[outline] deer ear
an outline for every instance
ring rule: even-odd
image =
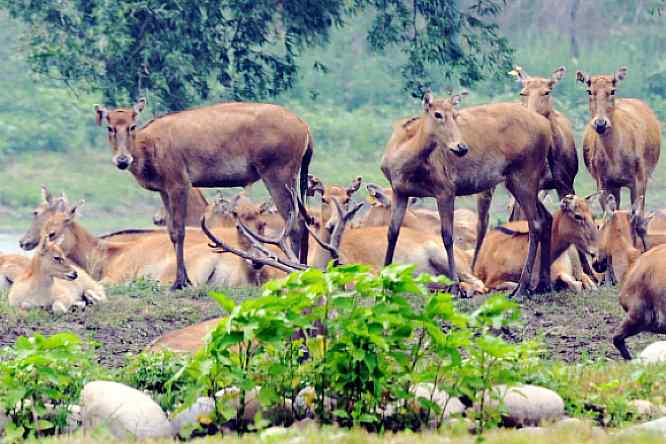
[[[550,81],[551,86],[553,86],[563,79],[565,76],[567,71],[565,66],[561,66],[558,68],[552,73]]]
[[[46,186],[42,185],[41,188],[42,201],[50,206],[53,204],[53,197],[51,193],[49,191]]]
[[[614,74],[613,79],[614,83],[616,83],[625,79],[628,71],[628,68],[623,66],[618,69]]]
[[[609,193],[606,197],[606,207],[608,212],[613,213],[617,210],[617,203],[613,195]]]
[[[142,97],[134,104],[133,109],[134,113],[137,115],[141,113],[145,108],[146,102],[146,98]]]
[[[457,106],[461,103],[463,98],[470,94],[467,90],[463,90],[458,94],[455,95],[450,98],[450,102],[453,106]]]
[[[425,112],[428,112],[433,101],[433,96],[431,91],[426,91],[422,99],[423,108]]]
[[[108,114],[108,110],[105,108],[95,103],[94,107],[96,114],[96,126],[100,126],[103,120],[107,118]]]
[[[360,189],[363,180],[362,176],[357,176],[352,182],[350,187],[346,188],[346,192],[347,196],[351,196],[352,195]]]
[[[67,210],[66,211],[66,219],[69,223],[70,222],[78,215],[80,215],[80,210],[85,204],[85,200],[81,200],[78,202],[73,206]]]
[[[587,87],[591,86],[591,79],[589,75],[577,69],[576,74],[576,81],[581,83],[585,85]]]
[[[566,212],[573,213],[574,211],[574,195],[568,194],[561,199],[560,206],[561,210]]]

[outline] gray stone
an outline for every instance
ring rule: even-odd
[[[186,427],[190,427],[198,425],[202,422],[199,420],[203,417],[209,417],[214,411],[215,407],[215,403],[213,399],[205,397],[201,397],[196,400],[194,404],[186,409],[174,415],[171,419],[171,425],[174,434],[178,434]]]
[[[623,433],[649,433],[658,435],[666,437],[666,417],[661,418],[628,428]]]
[[[492,389],[494,395],[486,394],[486,403],[491,408],[499,408],[499,400],[503,400],[502,409],[502,414],[505,424],[511,426],[536,426],[548,421],[556,421],[564,416],[564,402],[558,394],[551,390],[541,387],[530,385],[521,385],[510,387],[501,385]]]
[[[639,359],[641,363],[650,364],[666,361],[666,341],[659,341],[651,344],[644,349],[639,355]]]
[[[298,418],[314,418],[317,406],[316,403],[316,390],[312,387],[304,387],[296,396],[294,404],[294,409]],[[336,403],[334,399],[325,396],[324,401],[324,407],[325,411],[330,412],[335,409]]]
[[[465,411],[465,407],[459,399],[454,397],[450,397],[447,393],[438,389],[431,383],[422,383],[414,385],[409,391],[414,394],[415,399],[411,400],[408,404],[411,411],[417,414],[423,410],[417,398],[424,398],[430,400],[432,395],[432,402],[439,406],[444,412],[443,418],[447,418],[452,415],[461,414]]]
[[[81,394],[81,416],[84,429],[89,430],[105,425],[118,440],[133,438],[141,439],[154,438],[172,437],[172,428],[166,416],[161,407],[145,394],[125,385],[108,381],[96,381],[86,384]]]
[[[629,406],[631,410],[633,410],[638,418],[647,419],[659,416],[661,412],[659,408],[649,401],[645,400],[634,400],[629,402]]]
[[[279,424],[291,420],[292,412],[292,405],[290,400],[287,399],[284,406],[275,406],[267,410],[263,409],[257,397],[259,388],[256,388],[245,393],[245,408],[243,418],[246,421],[253,421],[257,414],[261,411],[263,419],[269,420],[272,424]],[[227,406],[237,411],[240,407],[240,391],[236,386],[219,390],[215,395],[218,400],[223,400]]]

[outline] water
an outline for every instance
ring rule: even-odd
[[[18,244],[21,234],[17,233],[0,233],[0,253],[23,253]]]

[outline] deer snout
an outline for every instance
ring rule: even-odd
[[[124,170],[128,168],[131,164],[134,158],[130,155],[120,154],[120,155],[116,156],[113,160],[118,169]]]
[[[19,240],[19,244],[20,248],[26,251],[29,251],[33,249],[38,245],[38,241],[30,239],[31,240],[26,240],[25,238],[21,238],[23,239]]]
[[[78,273],[75,271],[71,271],[73,272],[69,272],[65,275],[67,279],[68,280],[72,281],[77,279],[78,277]]]
[[[608,120],[601,118],[599,118],[594,121],[593,126],[595,130],[599,135],[604,134],[606,130],[610,127]]]
[[[451,148],[450,147],[451,151],[459,157],[463,157],[464,156],[468,153],[469,149],[468,145],[463,143],[458,143],[455,147]]]

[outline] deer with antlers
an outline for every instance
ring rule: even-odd
[[[159,192],[168,214],[167,221],[169,234],[177,256],[177,274],[171,289],[182,288],[190,284],[184,261],[185,224],[191,187],[221,187],[244,186],[262,179],[284,220],[290,219],[291,197],[285,185],[296,188],[298,182],[303,196],[307,183],[307,172],[313,152],[313,141],[308,125],[293,113],[278,105],[251,103],[225,103],[167,114],[153,119],[141,128],[137,128],[137,119],[147,103],[142,98],[132,108],[109,110],[99,105],[95,106],[97,125],[106,125],[108,134],[108,140],[113,152],[113,162],[120,170],[129,170],[141,186],[149,190]],[[298,252],[300,262],[306,262],[308,238],[303,221],[299,221],[289,234],[293,249]]]
[[[501,103],[469,108],[459,111],[457,107],[464,94],[455,95],[448,99],[435,99],[431,93],[426,93],[423,100],[423,113],[420,117],[404,120],[394,126],[394,131],[386,147],[380,167],[393,189],[392,216],[387,235],[388,243],[385,258],[386,265],[392,262],[409,197],[436,197],[441,223],[441,235],[447,254],[452,280],[458,282],[453,245],[453,218],[455,197],[483,192],[503,182],[525,211],[529,227],[529,250],[515,295],[522,295],[529,291],[538,245],[542,251],[539,283],[534,291],[541,292],[550,290],[550,234],[552,217],[536,197],[546,169],[546,156],[552,142],[549,124],[544,117],[530,111],[520,104]]]
[[[620,187],[629,187],[632,208],[638,201],[640,210],[639,215],[633,221],[636,232],[646,246],[645,236],[646,226],[644,217],[647,183],[655,168],[660,156],[661,132],[660,123],[651,108],[643,101],[636,99],[616,99],[617,86],[627,77],[627,67],[621,67],[614,74],[591,76],[581,71],[577,71],[575,79],[585,87],[589,98],[589,109],[592,117],[585,129],[583,140],[583,154],[585,165],[596,182],[598,191],[604,191],[603,196],[613,195],[616,205],[620,208]],[[605,198],[601,205],[606,208]]]

